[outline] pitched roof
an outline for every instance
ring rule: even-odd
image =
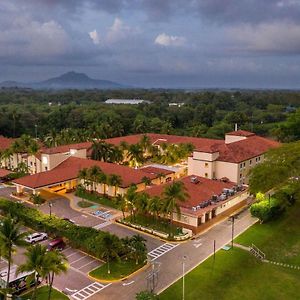
[[[6,177],[8,175],[12,173],[12,172],[5,169],[0,169],[0,178]]]
[[[175,173],[174,171],[163,168],[161,168],[150,166],[146,166],[141,168],[138,170],[142,170],[144,172],[156,175],[162,174],[163,175],[167,175]]]
[[[142,183],[142,177],[148,177],[153,180],[157,175],[146,173],[141,170],[133,169],[132,168],[115,164],[97,161],[88,159],[74,157],[70,157],[52,170],[39,173],[33,175],[29,175],[15,180],[13,182],[20,185],[35,189],[47,186],[77,178],[80,170],[85,168],[89,168],[93,166],[98,166],[104,173],[108,175],[115,174],[121,176],[122,182],[121,187],[127,187],[133,184],[137,184]]]
[[[227,133],[226,134],[226,135],[239,136],[248,137],[253,136],[256,134],[248,131],[242,130],[236,130],[238,131],[234,131]]]
[[[213,180],[198,176],[190,175],[177,180],[183,182],[187,192],[188,196],[186,202],[182,203],[179,203],[181,207],[189,209],[198,205],[203,202],[211,199],[213,195],[220,195],[224,188],[231,188],[237,184],[230,182],[225,182],[218,180]],[[167,186],[173,183],[171,182],[162,185],[152,186],[144,191],[151,196],[159,196],[163,197],[164,190],[166,186]],[[198,178],[198,183],[193,183],[191,179],[193,177]]]
[[[71,148],[72,149],[80,150],[81,149],[88,149],[91,147],[92,143],[93,142],[84,142],[82,143],[78,143],[63,145],[55,147],[47,148],[43,148],[41,153],[50,154],[62,153],[69,152]]]
[[[5,136],[0,136],[0,151],[2,151],[10,147],[12,143],[13,143],[15,139],[9,138],[3,137]]]

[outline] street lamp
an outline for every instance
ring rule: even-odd
[[[234,234],[234,223],[235,217],[233,216],[231,216],[232,228],[232,234],[231,247],[233,250],[233,246]]]
[[[185,298],[185,261],[187,257],[185,254],[182,259],[183,259],[182,262],[182,280],[183,278],[182,283],[182,300],[186,299]]]
[[[38,125],[36,123],[35,125],[35,130],[36,140],[38,137],[38,133],[37,129]]]
[[[52,215],[52,207],[53,205],[50,201],[49,203],[48,206],[49,204],[50,214],[50,218]]]

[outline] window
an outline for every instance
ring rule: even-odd
[[[240,173],[240,178],[242,178],[242,173]]]
[[[245,165],[245,161],[243,164],[243,167],[245,167],[246,163]]]
[[[252,165],[252,160],[251,161],[250,159],[249,164]]]
[[[205,177],[207,178],[208,177],[208,173],[205,173]]]
[[[243,166],[242,162],[240,165],[240,168],[244,167]]]
[[[208,163],[205,163],[205,167],[207,168],[208,167]]]
[[[45,168],[45,171],[49,170],[48,169],[47,165]]]

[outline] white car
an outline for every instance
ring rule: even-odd
[[[33,244],[37,242],[42,241],[48,239],[48,237],[47,233],[39,232],[35,233],[34,233],[26,237],[25,240],[27,242]]]

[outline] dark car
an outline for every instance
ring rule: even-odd
[[[54,251],[52,250],[56,249],[60,251],[62,251],[66,246],[66,245],[62,238],[58,238],[56,239],[51,241],[48,245],[47,250],[50,251]]]

